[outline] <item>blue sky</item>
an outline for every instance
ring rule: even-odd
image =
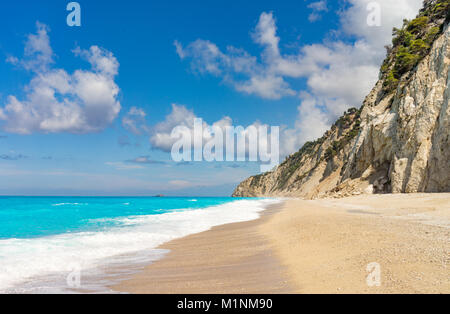
[[[282,127],[280,142],[283,156],[295,152],[306,141],[320,136],[345,109],[359,105],[376,80],[379,66],[385,54],[383,46],[390,42],[390,29],[399,25],[404,17],[413,17],[420,5],[421,0],[401,1],[380,0],[381,25],[369,26],[367,20],[369,0],[319,1],[137,1],[80,1],[82,27],[69,27],[66,23],[68,1],[19,1],[3,3],[0,17],[0,195],[150,195],[162,193],[169,195],[229,195],[237,183],[260,170],[257,163],[207,163],[175,164],[167,150],[171,143],[160,141],[176,123],[189,125],[191,117],[201,118],[209,124],[230,121],[234,125],[246,126],[258,123]],[[48,96],[48,89],[56,94]]]

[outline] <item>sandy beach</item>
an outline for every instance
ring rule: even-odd
[[[116,291],[131,293],[437,293],[450,293],[450,194],[413,194],[409,195],[383,195],[361,196],[343,199],[303,200],[289,200],[277,208],[272,208],[265,212],[259,220],[216,227],[209,231],[173,241],[161,247],[171,251],[165,258],[150,265],[142,272],[112,288]],[[368,286],[366,279],[369,274],[366,266],[373,263],[380,265],[380,286]]]

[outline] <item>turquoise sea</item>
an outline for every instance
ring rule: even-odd
[[[90,290],[102,293],[112,281],[105,280],[107,273],[110,279],[132,269],[138,270],[139,266],[163,257],[167,252],[155,248],[166,242],[195,233],[206,231],[215,226],[230,223],[258,219],[259,213],[269,205],[279,201],[271,199],[211,198],[98,197],[0,197],[0,292],[72,292],[78,290]],[[77,275],[74,286],[67,278],[71,278]]]

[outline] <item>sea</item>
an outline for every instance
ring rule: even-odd
[[[215,226],[258,219],[261,213],[270,205],[280,202],[276,199],[216,198],[195,197],[0,197],[0,293],[117,293],[109,287],[127,278],[140,271],[147,265],[165,256],[169,251],[157,248],[163,244],[172,240],[208,230]]]

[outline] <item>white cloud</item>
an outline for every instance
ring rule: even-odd
[[[313,2],[308,5],[308,8],[310,8],[314,10],[315,11],[321,12],[324,11],[328,11],[327,2],[326,0],[320,0],[322,1]]]
[[[283,79],[282,77],[278,76],[255,76],[250,78],[250,80],[240,84],[236,84],[236,90],[244,92],[248,94],[255,94],[267,99],[278,99],[284,96],[292,96],[296,94]]]
[[[179,127],[185,127],[191,135],[191,137],[194,141],[194,121],[198,118],[193,111],[187,109],[185,106],[181,105],[173,104],[171,113],[167,115],[165,120],[154,126],[150,140],[152,147],[166,152],[170,152],[173,145],[178,139],[171,136],[174,128]],[[213,137],[212,131],[216,128],[224,129],[232,124],[232,120],[228,117],[224,117],[223,119],[217,121],[210,125],[205,122],[203,124],[204,133],[199,135],[202,136],[202,141],[207,141]]]
[[[204,74],[211,74],[217,76],[222,77],[225,82],[235,87],[236,90],[249,94],[253,94],[268,99],[279,99],[285,96],[293,96],[297,93],[292,90],[287,82],[285,81],[284,76],[291,77],[298,77],[298,73],[292,71],[291,67],[292,63],[289,57],[284,58],[280,54],[278,45],[280,40],[276,35],[276,26],[272,13],[263,13],[260,17],[259,21],[252,35],[254,42],[264,47],[263,51],[261,55],[262,63],[258,63],[258,58],[252,56],[245,51],[231,46],[227,47],[226,52],[222,52],[215,44],[209,41],[199,39],[184,47],[177,41],[175,43],[177,53],[182,59],[191,58],[191,68],[195,71]],[[248,77],[240,80],[239,76]]]
[[[151,159],[150,156],[142,156],[129,160],[125,161],[128,163],[137,164],[143,164],[154,165],[158,165],[165,164],[165,162]]]
[[[193,128],[194,124],[194,120],[196,117],[193,112],[188,110],[186,107],[173,104],[172,107],[172,112],[168,115],[164,121],[157,124],[153,129],[152,135],[150,139],[151,144],[155,148],[160,149],[166,152],[170,152],[174,143],[177,141],[171,137],[172,130],[177,126],[185,126],[189,128]]]
[[[275,138],[281,128],[275,129],[266,124],[263,124],[257,121],[248,126],[233,125],[233,120],[227,116],[210,124],[202,118],[195,115],[193,111],[187,109],[185,106],[173,104],[171,113],[167,115],[166,119],[155,126],[151,132],[150,140],[152,148],[167,152],[171,152],[174,144],[181,139],[189,139],[191,142],[191,146],[186,148],[188,155],[192,154],[196,143],[201,143],[204,155],[203,156],[204,160],[213,159],[217,161],[230,158],[234,160],[239,156],[248,161],[256,162],[269,161],[264,158],[269,158],[271,163],[275,163],[280,159],[278,148],[284,155],[287,154],[285,148],[286,143],[282,141],[276,151],[271,149],[277,147],[272,145],[272,140],[280,140],[280,138]],[[234,141],[238,140],[243,140],[243,146],[227,146],[228,132],[234,132]],[[202,122],[201,129],[194,123]],[[177,130],[177,136],[173,136],[173,130]],[[256,142],[252,140],[255,135],[255,131],[257,137]],[[223,137],[221,141],[218,133]],[[284,134],[289,130],[283,130]],[[282,137],[287,139],[287,135]],[[217,151],[218,155],[214,155]]]
[[[135,107],[131,107],[129,111],[127,113],[122,119],[122,124],[124,128],[133,133],[137,135],[140,135],[144,133],[147,133],[149,130],[146,123],[146,116],[147,116],[144,110],[140,108]]]
[[[47,26],[41,23],[37,22],[37,34],[32,34],[28,35],[27,41],[25,45],[25,52],[24,50],[25,59],[21,62],[25,68],[36,72],[43,71],[47,70],[50,65],[54,63],[53,56],[54,56],[53,51],[50,45],[50,42],[48,34],[49,30]]]
[[[89,51],[81,50],[78,46],[74,51],[75,54],[84,57],[92,65],[93,69],[97,72],[103,73],[110,76],[116,76],[118,73],[119,64],[117,60],[111,52],[107,51],[96,46],[92,46]]]
[[[308,8],[312,9],[313,11],[309,16],[308,18],[310,22],[315,22],[321,19],[322,17],[321,13],[326,12],[328,12],[327,0],[322,0],[321,1],[313,2],[308,5]]]
[[[35,132],[50,133],[68,132],[73,133],[87,133],[100,131],[109,125],[117,116],[122,106],[118,100],[119,88],[115,82],[115,77],[118,73],[119,63],[112,53],[94,45],[88,50],[75,49],[74,53],[86,59],[92,65],[90,70],[77,70],[71,75],[63,69],[53,68],[53,53],[48,35],[48,29],[45,25],[37,23],[37,34],[29,35],[25,46],[24,59],[17,62],[26,69],[33,72],[34,76],[26,88],[24,98],[19,100],[17,96],[10,95],[5,106],[0,109],[0,119],[5,122],[0,126],[9,133],[28,134]]]
[[[315,12],[313,12],[308,16],[308,20],[312,23],[313,23],[320,20],[322,17],[321,15]]]
[[[392,28],[401,26],[404,18],[410,19],[416,16],[423,4],[423,0],[398,0],[394,1],[388,0],[346,0],[350,5],[348,9],[340,13],[340,19],[342,27],[342,31],[349,35],[353,35],[365,41],[379,54],[383,57],[385,52],[382,48],[387,44],[391,43],[392,35]],[[368,5],[372,3],[379,4],[381,11],[381,26],[377,27],[369,27],[367,24],[367,18],[369,14]]]
[[[115,168],[117,170],[121,171],[132,170],[136,170],[142,169],[146,168],[142,166],[137,164],[132,164],[121,162],[106,162],[105,165]]]
[[[177,188],[185,188],[189,187],[194,186],[191,182],[183,180],[171,180],[173,181],[169,181],[169,184]]]
[[[184,47],[176,41],[177,52],[182,59],[190,59],[192,68],[197,71],[221,77],[238,91],[269,99],[278,99],[282,97],[296,95],[300,96],[299,116],[294,129],[283,130],[282,147],[286,153],[295,152],[305,141],[320,137],[338,117],[349,107],[360,107],[364,98],[376,82],[378,78],[379,67],[385,56],[384,46],[390,43],[392,28],[401,25],[404,18],[413,18],[421,6],[423,0],[379,0],[382,25],[378,27],[370,27],[367,23],[369,0],[346,0],[346,10],[339,12],[341,28],[332,32],[334,40],[327,39],[320,43],[301,46],[297,54],[285,55],[280,50],[280,39],[277,35],[276,21],[272,13],[263,12],[252,35],[253,41],[263,48],[259,57],[253,56],[244,50],[229,46],[223,53],[216,44],[206,40],[198,40]],[[286,79],[304,79],[307,83],[307,91],[294,91]],[[328,8],[325,1],[318,1],[308,5],[315,12],[325,12]]]
[[[17,57],[13,56],[9,56],[6,58],[6,62],[9,63],[14,64],[12,65],[17,65],[19,63],[19,59]]]

